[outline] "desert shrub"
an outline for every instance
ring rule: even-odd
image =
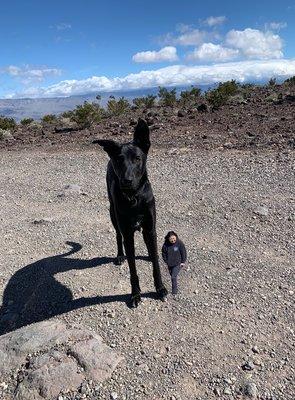
[[[289,78],[284,81],[284,83],[288,85],[289,86],[295,86],[295,76],[293,76]]]
[[[78,105],[74,110],[69,112],[63,113],[63,117],[70,118],[70,119],[78,124],[80,128],[85,129],[83,128],[88,128],[94,123],[96,123],[100,121],[104,114],[104,110],[96,103],[90,103],[86,101],[82,105]]]
[[[238,93],[239,89],[239,84],[234,80],[229,81],[223,82],[219,84],[217,89],[227,97],[232,96]]]
[[[186,106],[193,105],[201,95],[201,89],[196,87],[193,87],[189,90],[183,91],[180,93],[180,97],[179,101],[181,105]]]
[[[110,96],[110,97],[107,104],[107,113],[111,116],[118,116],[123,114],[130,109],[130,104],[127,99],[124,98],[124,96],[119,98],[117,101],[114,96]]]
[[[241,93],[244,97],[245,98],[250,98],[252,93],[253,93],[256,86],[255,84],[249,83],[244,83],[246,84],[241,84],[239,89],[240,95]]]
[[[66,118],[70,118],[71,120],[74,115],[74,111],[72,110],[68,110],[70,111],[66,111],[61,114],[61,117]]]
[[[273,77],[268,81],[268,86],[272,87],[276,85],[276,79],[277,78]]]
[[[159,87],[158,92],[158,96],[160,100],[160,103],[164,106],[173,106],[175,105],[177,100],[176,97],[176,90],[175,88],[170,90],[164,87]]]
[[[206,98],[211,105],[215,108],[218,108],[226,103],[230,97],[236,95],[239,91],[240,88],[238,83],[234,80],[230,80],[232,81],[228,81],[220,83],[216,89],[212,89],[206,92]]]
[[[152,108],[155,104],[155,100],[157,96],[151,95],[146,95],[148,96],[135,98],[133,99],[133,103],[136,107],[141,108]]]
[[[53,114],[48,114],[44,115],[41,119],[42,123],[49,123],[47,124],[55,123],[57,120],[57,116]]]
[[[33,118],[25,118],[21,120],[20,123],[21,125],[25,126],[30,124],[35,121],[34,120]]]
[[[225,104],[228,99],[228,96],[225,96],[224,93],[220,92],[218,89],[214,89],[212,90],[208,90],[210,91],[206,92],[206,98],[210,105],[214,107],[214,108],[218,108],[223,105]]]
[[[14,129],[16,127],[16,123],[14,119],[12,118],[7,117],[3,116],[0,116],[0,129],[7,130]]]

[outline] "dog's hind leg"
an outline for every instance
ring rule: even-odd
[[[134,233],[126,233],[128,234],[124,234],[124,245],[127,259],[130,271],[130,278],[132,291],[131,298],[131,307],[137,307],[139,302],[141,301],[141,292],[139,284],[139,281],[136,269],[135,258],[134,237]]]
[[[144,229],[143,230],[143,237],[147,247],[149,256],[152,262],[153,268],[153,272],[154,284],[158,295],[160,299],[164,301],[165,300],[168,293],[167,290],[163,284],[161,274],[159,263],[159,259],[157,247],[157,242],[156,233],[154,230],[150,231],[150,232]]]
[[[116,232],[117,250],[117,256],[114,261],[115,265],[120,265],[124,262],[125,258],[123,249],[123,245],[122,236],[121,234],[118,226],[114,208],[112,204],[110,206],[110,214],[111,220]]]

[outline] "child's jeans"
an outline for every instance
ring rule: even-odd
[[[175,265],[177,266],[168,266],[169,272],[171,276],[172,286],[172,294],[177,294],[178,290],[177,281],[177,277],[181,269],[181,266],[179,265]]]

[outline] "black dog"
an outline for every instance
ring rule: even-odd
[[[112,223],[116,231],[116,235],[118,252],[116,260],[116,264],[121,265],[125,258],[123,250],[122,237],[129,266],[132,291],[131,298],[131,306],[136,307],[141,299],[139,282],[136,270],[135,260],[134,233],[137,230],[143,229],[143,237],[148,250],[149,257],[153,265],[153,270],[154,284],[159,297],[164,300],[167,295],[167,291],[162,282],[159,264],[158,256],[156,232],[156,218],[155,201],[151,186],[147,176],[146,163],[148,151],[150,146],[149,131],[148,125],[143,119],[139,119],[138,123],[135,129],[133,141],[122,145],[111,140],[94,140],[93,143],[97,143],[102,146],[108,154],[110,158],[107,169],[107,183],[108,195],[110,203],[110,215]]]

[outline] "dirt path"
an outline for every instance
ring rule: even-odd
[[[159,247],[166,232],[173,228],[186,244],[189,256],[188,270],[182,272],[179,283],[181,294],[164,304],[154,299],[150,264],[143,259],[137,261],[142,291],[145,295],[139,309],[131,310],[125,305],[130,290],[127,264],[117,268],[110,260],[115,254],[113,229],[109,220],[105,181],[106,155],[100,150],[90,150],[49,153],[40,151],[1,152],[0,170],[1,182],[0,190],[2,234],[0,238],[1,257],[0,292],[5,326],[10,323],[16,327],[52,317],[72,323],[81,323],[97,331],[105,341],[125,357],[125,361],[109,381],[97,388],[90,383],[86,392],[64,395],[64,399],[107,399],[111,397],[121,399],[239,399],[240,390],[257,390],[261,399],[294,399],[294,226],[295,212],[294,152],[274,153],[255,153],[234,151],[192,151],[188,148],[164,150],[153,148],[148,162],[149,172],[157,203]],[[141,236],[136,234],[137,254],[143,257],[146,253]],[[68,184],[79,184],[82,193],[63,189]],[[75,242],[73,255],[64,256],[71,248],[65,241]],[[165,280],[170,290],[168,274],[162,263]]]

